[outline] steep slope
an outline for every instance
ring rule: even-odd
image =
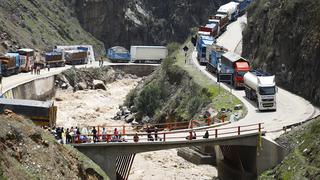
[[[275,140],[284,147],[290,150],[290,154],[283,160],[283,162],[273,169],[265,172],[261,175],[259,179],[298,179],[296,180],[305,179],[320,179],[320,146],[319,139],[314,137],[320,137],[320,117],[314,119],[310,122],[306,124],[296,128],[292,131],[288,133],[283,135],[279,139]]]
[[[107,175],[95,164],[85,156],[70,146],[65,146],[58,144],[48,132],[33,125],[31,121],[26,120],[14,114],[10,114],[7,116],[0,115],[0,179],[93,179],[108,179]]]
[[[99,1],[77,0],[74,4],[79,20],[83,27],[104,43],[107,48],[117,45],[120,45],[128,47],[133,44],[136,45],[165,45],[171,42],[184,42],[190,33],[190,28],[195,27],[206,22],[208,15],[213,14],[218,7],[230,0],[203,0],[199,1],[183,0],[164,0],[160,1],[152,0],[117,0]]]
[[[255,67],[261,68],[275,74],[277,79],[277,84],[309,100],[315,104],[320,106],[320,81],[319,77],[320,71],[320,1],[308,0],[281,0],[277,1],[265,0],[256,0],[248,11],[248,24],[243,34],[243,56],[248,57],[253,63]]]
[[[93,44],[97,53],[101,53],[104,48],[102,43],[94,38],[91,34],[83,30],[77,19],[73,16],[74,14],[72,6],[70,6],[69,1],[59,0],[50,1],[32,0],[18,0],[11,1],[1,0],[0,7],[0,52],[9,49],[14,49],[20,47],[25,47],[36,48],[42,50],[53,47],[54,45],[69,44]]]

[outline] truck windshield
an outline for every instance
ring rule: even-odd
[[[263,95],[274,95],[276,91],[275,92],[275,87],[273,86],[271,87],[260,87],[259,90],[260,94]]]
[[[237,74],[237,76],[243,77],[244,75],[247,71],[238,71]]]

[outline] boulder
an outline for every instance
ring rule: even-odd
[[[93,80],[93,83],[94,89],[99,89],[106,90],[107,89],[104,83],[102,82],[104,81],[98,80]]]
[[[62,83],[61,88],[63,89],[67,89],[69,87],[67,83]]]
[[[142,122],[145,123],[149,123],[150,119],[150,117],[149,116],[145,116],[142,118]]]
[[[81,83],[77,83],[77,86],[79,90],[83,90],[87,89],[87,84],[84,82],[79,82]]]
[[[132,114],[128,115],[125,119],[126,124],[127,123],[131,123],[134,119],[134,114]]]

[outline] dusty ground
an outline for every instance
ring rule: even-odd
[[[107,85],[107,91],[95,90],[79,91],[75,93],[71,91],[61,90],[57,91],[56,98],[62,99],[62,101],[56,101],[56,105],[58,106],[58,116],[57,125],[67,127],[75,126],[104,125],[121,125],[125,123],[122,121],[116,121],[111,119],[117,113],[119,105],[121,105],[129,91],[135,87],[141,79],[122,79]],[[189,179],[195,179],[199,180],[206,179],[213,179],[213,177],[217,176],[217,172],[216,168],[208,165],[197,166],[189,162],[178,156],[176,149],[168,150],[137,154],[129,177],[130,180],[147,180],[170,179],[182,180]]]

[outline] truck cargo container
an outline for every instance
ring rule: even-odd
[[[58,45],[60,46],[55,46],[55,48],[54,49],[59,52],[62,52],[72,50],[80,50],[87,51],[87,60],[94,63],[95,59],[94,53],[92,45],[68,45],[64,46]]]
[[[88,62],[88,52],[84,50],[66,50],[65,52],[64,50],[65,63],[70,65],[87,64]]]
[[[17,53],[6,53],[5,56],[1,56],[0,58],[1,66],[1,71],[2,75],[6,77],[14,74],[18,74],[20,71],[20,61],[19,54]]]
[[[254,71],[247,72],[244,76],[245,94],[248,99],[256,101],[257,105],[257,107],[260,111],[265,110],[276,110],[276,92],[277,90],[275,82],[275,76],[266,73],[261,71],[253,70]]]
[[[132,62],[145,63],[160,63],[167,57],[168,53],[168,51],[166,47],[164,46],[131,46],[130,50],[131,56],[131,60]]]
[[[65,65],[65,60],[63,54],[63,52],[59,52],[54,50],[53,52],[49,52],[45,53],[45,62],[47,66],[49,65],[51,67],[64,67]]]
[[[218,24],[217,36],[221,35],[224,31],[226,31],[227,26],[229,22],[228,15],[223,13],[217,13],[216,15],[212,16],[209,17],[208,23],[211,24]]]
[[[199,38],[198,38],[196,47],[197,49],[197,60],[198,60],[200,65],[206,65],[207,61],[206,59],[206,55],[207,49],[206,51],[207,46],[209,46],[213,45],[216,41],[214,37],[210,36],[205,36],[201,35],[203,36],[199,36]]]
[[[250,4],[252,0],[235,0],[233,1],[239,3],[238,8],[238,12],[239,16],[244,14],[246,10]]]
[[[221,60],[221,55],[228,51],[227,49],[221,46],[216,45],[210,46],[212,47],[207,48],[207,56],[208,62],[206,67],[207,71],[212,72],[210,73],[218,74],[219,70],[220,72]]]
[[[228,74],[232,76],[231,82],[235,88],[237,88],[244,87],[243,78],[244,74],[250,70],[249,62],[245,59],[237,54],[236,54],[232,52],[226,52],[221,55],[221,68],[219,74]]]
[[[121,62],[128,63],[130,60],[130,54],[128,50],[123,47],[119,46],[114,46],[116,47],[109,48],[107,51],[107,58],[112,62]]]
[[[32,120],[36,125],[54,127],[56,123],[57,107],[55,106],[53,101],[42,101],[28,100],[12,99],[0,98],[0,113],[2,113],[7,109],[12,111],[17,114],[24,116],[27,118]]]
[[[230,2],[226,4],[221,6],[220,7],[217,11],[218,14],[226,14],[228,17],[229,21],[233,21],[237,19],[239,13],[238,10],[239,3],[235,2]]]
[[[219,34],[219,31],[220,29],[218,21],[220,20],[215,20],[218,22],[214,23],[211,23],[207,24],[204,26],[200,26],[199,31],[209,32],[211,34],[208,34],[216,38]]]
[[[22,72],[27,72],[31,71],[33,66],[34,66],[35,56],[34,56],[35,54],[33,49],[29,49],[25,48],[26,49],[19,49],[18,51],[20,58],[20,68]]]

